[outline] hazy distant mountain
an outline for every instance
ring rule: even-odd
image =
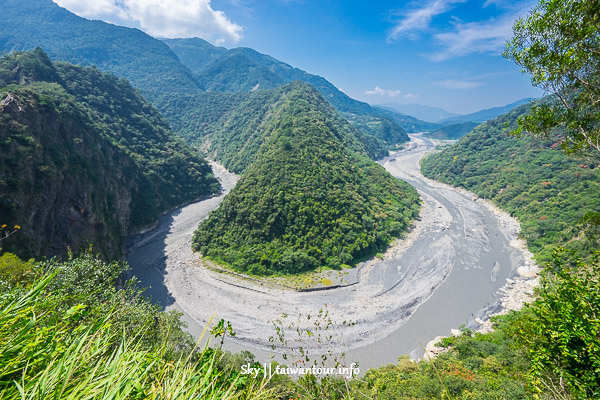
[[[501,115],[507,113],[516,107],[534,100],[533,98],[525,98],[504,106],[491,108],[482,110],[472,113],[448,118],[438,121],[441,124],[447,125],[452,124],[465,122],[469,121],[481,123]]]
[[[423,132],[428,132],[439,129],[442,125],[421,120],[409,115],[403,114],[399,112],[392,108],[381,106],[374,106],[375,110],[376,109],[384,115],[392,119],[402,127],[406,131],[410,133]]]
[[[468,133],[474,128],[479,125],[479,123],[468,121],[466,122],[446,125],[434,131],[426,133],[424,136],[437,139],[448,140],[455,140],[459,139]]]
[[[449,112],[441,108],[417,104],[401,104],[393,102],[378,105],[380,106],[393,109],[402,114],[411,116],[426,122],[430,122],[435,123],[443,119],[454,117],[460,115]]]

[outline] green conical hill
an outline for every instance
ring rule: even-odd
[[[277,108],[271,110],[272,116],[268,125],[263,127],[265,134],[255,161],[249,166],[237,185],[214,212],[199,227],[194,236],[194,249],[219,262],[227,264],[238,270],[257,274],[294,273],[315,269],[324,266],[335,268],[384,249],[392,239],[406,231],[420,209],[418,195],[412,187],[390,176],[384,169],[367,158],[339,122],[331,108],[317,91],[309,85],[298,82],[287,86]]]

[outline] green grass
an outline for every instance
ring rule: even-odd
[[[123,307],[112,306],[108,312],[99,312],[100,308],[81,299],[64,311],[61,306],[72,303],[67,290],[48,290],[64,283],[65,264],[51,263],[50,273],[41,273],[31,281],[12,286],[0,281],[3,290],[0,299],[0,399],[15,399],[225,399],[270,398],[270,391],[266,389],[267,381],[251,378],[220,366],[223,354],[219,349],[178,346],[186,349],[182,352],[173,343],[174,332],[167,331],[160,342],[149,340],[155,327],[149,325],[132,333],[126,331],[122,318]],[[129,297],[129,302],[141,301]],[[140,314],[148,312],[140,308]]]

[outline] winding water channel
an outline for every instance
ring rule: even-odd
[[[199,256],[191,252],[191,236],[200,221],[217,207],[223,196],[208,199],[186,206],[163,217],[154,230],[131,238],[128,248],[128,260],[132,270],[149,297],[166,310],[175,309],[181,311],[192,335],[199,336],[212,315],[231,321],[237,334],[235,340],[228,340],[226,347],[234,351],[251,350],[259,361],[268,361],[272,351],[269,338],[275,335],[273,321],[279,319],[286,335],[287,346],[302,346],[314,356],[329,351],[336,353],[346,352],[346,362],[359,362],[362,370],[395,362],[402,353],[420,358],[424,345],[435,336],[449,334],[451,329],[471,323],[481,310],[497,302],[497,291],[524,261],[521,252],[510,243],[517,235],[518,225],[505,223],[471,195],[425,179],[419,172],[419,159],[434,146],[430,140],[414,135],[408,149],[378,162],[395,177],[405,180],[417,189],[424,201],[420,220],[408,238],[394,246],[383,258],[362,264],[355,272],[357,284],[315,292],[299,292],[265,285],[209,270],[203,266]],[[215,164],[214,169],[227,193],[235,184],[238,178]],[[331,324],[326,332],[315,327],[315,316],[321,310],[326,310]],[[309,329],[318,335],[298,337],[296,327],[302,332]],[[332,337],[319,343],[318,332]],[[353,321],[352,327],[342,321]],[[284,345],[275,351],[286,351]]]

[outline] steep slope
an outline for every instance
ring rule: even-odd
[[[209,91],[236,92],[243,92],[261,89],[274,89],[284,84],[299,80],[310,84],[319,90],[322,94],[337,110],[341,112],[353,122],[359,122],[355,125],[364,132],[373,136],[389,145],[405,142],[408,138],[402,128],[396,122],[365,103],[353,99],[340,91],[324,78],[314,75],[293,67],[272,57],[258,52],[249,48],[236,48],[226,51],[222,48],[212,46],[207,42],[197,38],[190,39],[165,39],[165,41],[195,75],[200,83]]]
[[[224,52],[207,42],[197,38],[188,39],[165,39],[165,41],[209,91],[240,92],[256,86],[261,89],[275,89],[283,84],[299,80],[310,84],[319,90],[328,101],[341,112],[348,112],[357,114],[374,115],[374,110],[366,103],[354,100],[338,90],[335,86],[323,78],[293,67],[268,55],[260,53],[250,48],[235,48]],[[253,66],[254,70],[249,72],[249,66]],[[194,58],[190,57],[193,53]]]
[[[107,258],[120,257],[126,233],[131,229],[141,228],[155,221],[159,214],[178,205],[215,192],[219,186],[208,165],[196,152],[174,136],[157,110],[150,105],[125,81],[93,68],[83,68],[64,63],[51,63],[44,51],[37,49],[30,53],[18,53],[0,58],[0,151],[2,155],[0,162],[0,212],[2,224],[21,225],[21,231],[3,244],[5,250],[16,252],[24,257],[64,255],[69,245],[74,251],[91,243]]]
[[[270,113],[273,117],[264,125],[265,135],[256,158],[219,208],[202,223],[194,234],[193,248],[218,262],[227,264],[237,270],[258,274],[295,273],[326,266],[334,268],[353,262],[356,258],[372,254],[385,248],[393,238],[402,234],[418,214],[419,204],[418,196],[412,187],[391,177],[385,170],[354,151],[351,136],[334,111],[323,107],[323,97],[308,85],[300,83],[285,86],[285,94]]]
[[[481,197],[490,199],[520,220],[523,234],[530,248],[541,262],[549,260],[552,249],[558,245],[563,245],[572,240],[571,246],[594,248],[597,244],[587,242],[576,233],[576,227],[583,224],[582,219],[587,213],[600,212],[600,169],[596,166],[565,156],[555,144],[530,137],[518,138],[508,135],[508,131],[515,128],[517,118],[529,111],[530,105],[523,105],[510,112],[487,122],[475,128],[455,145],[422,161],[422,172],[428,177],[473,191]]]
[[[424,136],[437,139],[450,140],[455,140],[459,139],[469,132],[478,125],[478,123],[467,121],[469,122],[459,123],[444,126],[434,131],[424,134]]]
[[[218,58],[208,63],[201,69],[201,73],[195,76],[208,91],[233,92],[246,92],[261,89],[273,89],[291,81],[278,75],[265,66],[252,60],[238,48],[223,54]]]
[[[209,63],[218,59],[229,51],[223,47],[215,46],[200,38],[184,38],[182,39],[162,39],[176,54],[182,63],[195,75],[200,75],[200,71]]]
[[[472,122],[477,122],[481,123],[506,113],[519,106],[530,102],[535,99],[529,98],[525,98],[509,104],[508,105],[481,110],[473,113],[442,119],[438,123],[446,125],[471,121]]]

